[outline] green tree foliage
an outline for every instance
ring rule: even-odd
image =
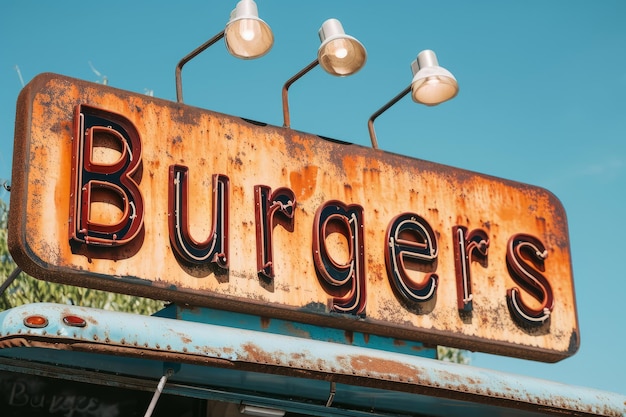
[[[0,311],[28,303],[43,302],[78,305],[103,309],[149,315],[163,308],[163,302],[144,298],[54,283],[38,280],[22,272],[0,297]],[[10,255],[7,244],[8,230],[8,205],[0,198],[0,284],[2,284],[17,267]]]
[[[5,204],[3,200],[0,199],[0,277],[6,278],[14,268],[14,265],[10,256],[7,245],[7,221],[8,211]]]
[[[463,364],[470,364],[470,357],[468,351],[455,348],[446,347],[442,346],[437,346],[437,357],[439,360]]]

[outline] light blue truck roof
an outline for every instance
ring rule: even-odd
[[[350,335],[363,343],[338,343],[329,329],[307,329],[287,322],[270,325],[262,318],[256,316],[257,328],[243,322],[252,319],[223,312],[171,308],[163,317],[137,315],[75,306],[40,303],[26,305],[0,312],[0,370],[29,373],[86,382],[153,391],[161,377],[168,370],[173,372],[162,392],[202,398],[253,402],[312,415],[380,416],[391,415],[476,416],[492,415],[525,416],[562,414],[577,415],[626,416],[626,397],[618,394],[436,360],[431,357],[418,356],[420,345],[407,346],[395,341],[371,341],[366,337]],[[26,327],[25,318],[35,314],[45,318],[46,326]],[[83,318],[84,326],[78,327],[63,321],[68,317]],[[214,315],[213,320],[227,325],[192,318],[203,314]],[[290,327],[292,331],[276,332],[279,327]],[[325,332],[330,332],[328,337],[318,337]]]

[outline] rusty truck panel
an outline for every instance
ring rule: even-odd
[[[42,303],[21,306],[0,313],[0,369],[72,379],[86,382],[154,390],[160,377],[166,371],[172,374],[164,388],[167,393],[203,398],[228,397],[295,411],[307,415],[342,416],[394,416],[414,414],[438,416],[459,416],[476,415],[529,417],[542,415],[603,416],[619,417],[626,415],[626,397],[619,394],[564,384],[383,350],[206,323],[107,311],[90,308]],[[33,316],[45,319],[46,326],[30,327],[26,325]]]

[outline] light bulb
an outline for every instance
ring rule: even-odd
[[[336,58],[340,59],[344,59],[348,54],[348,46],[345,40],[340,39],[335,41],[333,47],[335,48],[333,52]]]
[[[246,41],[250,41],[254,39],[255,35],[254,21],[243,19],[241,22],[239,30],[240,32],[241,38]]]

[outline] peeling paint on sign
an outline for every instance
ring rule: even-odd
[[[51,74],[41,74],[24,89],[18,100],[9,240],[12,256],[25,271],[41,279],[381,335],[551,362],[573,355],[578,348],[579,339],[566,215],[556,196],[541,188],[278,127]]]

